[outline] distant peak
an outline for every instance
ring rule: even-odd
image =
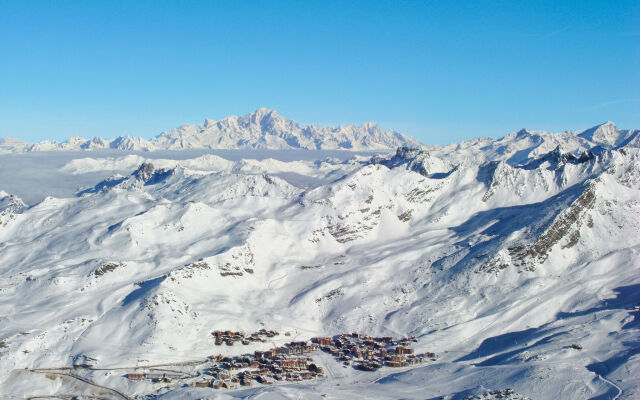
[[[531,133],[528,129],[524,128],[523,128],[516,132],[517,137],[518,136],[526,136],[531,135]]]
[[[377,123],[373,122],[369,121],[371,122],[366,122],[361,126],[367,129],[373,129],[378,127]]]
[[[611,128],[615,129],[616,127],[615,123],[614,123],[610,121],[606,121],[606,122],[599,124],[589,129],[586,130],[588,131],[593,130],[593,131],[605,129],[611,129]]]
[[[273,113],[277,113],[274,109],[265,107],[261,107],[259,108],[252,113],[256,113],[263,114]]]
[[[601,124],[595,126],[591,128],[587,129],[577,135],[588,140],[600,143],[606,143],[611,144],[616,141],[616,137],[618,132],[615,123],[608,121]]]
[[[264,117],[278,117],[282,118],[277,112],[276,110],[269,108],[262,107],[248,114],[248,116],[255,117],[263,118]]]

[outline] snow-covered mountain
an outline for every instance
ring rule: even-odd
[[[392,149],[401,146],[415,146],[419,143],[413,138],[379,128],[375,123],[366,123],[360,126],[319,127],[315,125],[301,126],[295,121],[285,119],[272,109],[261,108],[245,116],[232,116],[219,121],[207,119],[202,126],[191,125],[187,124],[149,140],[140,138],[120,137],[111,141],[99,138],[88,140],[81,137],[73,137],[62,143],[46,142],[31,144],[12,139],[0,139],[0,152],[19,152],[65,150],[89,150],[110,149],[144,151],[196,149],[318,149],[329,150],[336,149],[370,151]]]
[[[640,365],[640,155],[637,131],[620,131],[609,123],[582,132],[555,134],[521,131],[499,139],[480,139],[451,146],[401,147],[393,152],[372,157],[287,161],[250,157],[235,162],[211,154],[189,159],[152,158],[115,152],[106,158],[71,158],[57,168],[58,179],[74,179],[101,171],[112,175],[65,197],[47,197],[34,204],[25,204],[18,195],[0,191],[0,393],[6,396],[96,395],[96,390],[117,389],[124,396],[179,398],[438,398],[531,399],[638,398]],[[290,341],[348,332],[416,338],[415,350],[435,352],[439,358],[424,365],[365,372],[343,367],[332,359],[320,359],[328,374],[322,380],[274,385],[224,392],[190,386],[201,372],[198,362],[215,353],[234,354],[270,348],[285,338],[246,347],[216,347],[210,331],[228,329],[252,332],[262,327],[291,332]],[[172,384],[130,381],[124,377],[127,367],[162,364],[161,368],[190,374],[194,377]],[[166,135],[164,144],[192,143],[199,130],[188,128]],[[261,121],[248,119],[206,124],[213,133],[235,124],[265,127]],[[38,368],[69,368],[79,364],[92,366],[54,374]],[[283,132],[294,129],[285,121],[272,131]],[[98,392],[104,396],[119,397],[113,392]]]

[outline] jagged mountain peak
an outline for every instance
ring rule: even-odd
[[[515,133],[515,136],[520,138],[521,137],[525,137],[530,136],[535,133],[531,131],[526,128],[522,128]]]
[[[417,147],[409,147],[406,146],[398,148],[392,157],[388,158],[377,156],[372,158],[370,164],[379,164],[387,166],[389,168],[394,168],[400,166],[404,166],[409,170],[420,173],[425,176],[433,176],[437,174],[444,174],[450,172],[453,167],[450,163],[438,157],[434,156],[424,149]]]
[[[153,164],[148,162],[143,162],[139,167],[133,174],[137,179],[142,181],[145,182],[149,181],[153,175],[155,169]]]
[[[218,121],[207,119],[202,126],[184,125],[174,130],[161,134],[152,141],[155,146],[162,149],[204,148],[217,149],[240,149],[244,148],[259,149],[338,149],[361,150],[389,150],[402,146],[419,144],[415,139],[390,131],[380,129],[376,124],[370,122],[359,126],[351,125],[344,125],[336,127],[320,127],[313,125],[302,126],[294,120],[289,120],[269,108],[261,108],[245,115],[228,117]]]

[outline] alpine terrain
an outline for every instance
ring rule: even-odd
[[[317,149],[329,150],[334,149],[359,150],[382,150],[409,145],[415,146],[419,143],[414,139],[395,132],[382,130],[374,123],[367,123],[361,126],[342,126],[334,128],[327,127],[321,128],[315,125],[301,126],[295,121],[287,120],[272,109],[262,108],[244,116],[232,116],[217,122],[207,118],[202,126],[186,125],[162,134],[151,140],[146,140],[141,138],[119,137],[113,140],[107,140],[97,137],[90,140],[80,137],[73,137],[62,143],[47,142],[35,143],[26,143],[16,139],[0,139],[0,153],[65,150],[89,150],[110,149],[143,151],[197,149]]]
[[[610,122],[579,132],[548,133],[522,130],[497,139],[482,138],[447,146],[423,146],[414,139],[370,125],[330,128],[301,126],[265,108],[245,116],[184,126],[151,139],[72,139],[62,144],[30,144],[4,139],[0,170],[0,397],[94,398],[413,399],[640,399],[640,130],[620,130]]]

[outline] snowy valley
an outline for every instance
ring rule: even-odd
[[[331,128],[303,127],[265,108],[248,115],[179,128],[149,141],[127,138],[114,141],[76,139],[60,144],[28,144],[4,139],[0,161],[0,393],[6,398],[83,395],[110,398],[221,398],[282,399],[286,398],[457,399],[632,399],[640,397],[640,167],[640,130],[619,130],[610,122],[579,132],[550,133],[522,130],[498,139],[478,139],[447,146],[423,146],[413,139],[372,126]],[[355,332],[376,337],[415,338],[412,346],[419,354],[436,354],[420,363],[362,371],[319,351],[311,355],[326,373],[312,380],[263,383],[229,389],[197,387],[215,355],[229,357],[266,351],[290,342]],[[214,331],[256,332],[262,329],[280,331],[280,335],[242,345],[216,346]],[[173,381],[128,378],[126,374],[144,370],[175,374]]]

